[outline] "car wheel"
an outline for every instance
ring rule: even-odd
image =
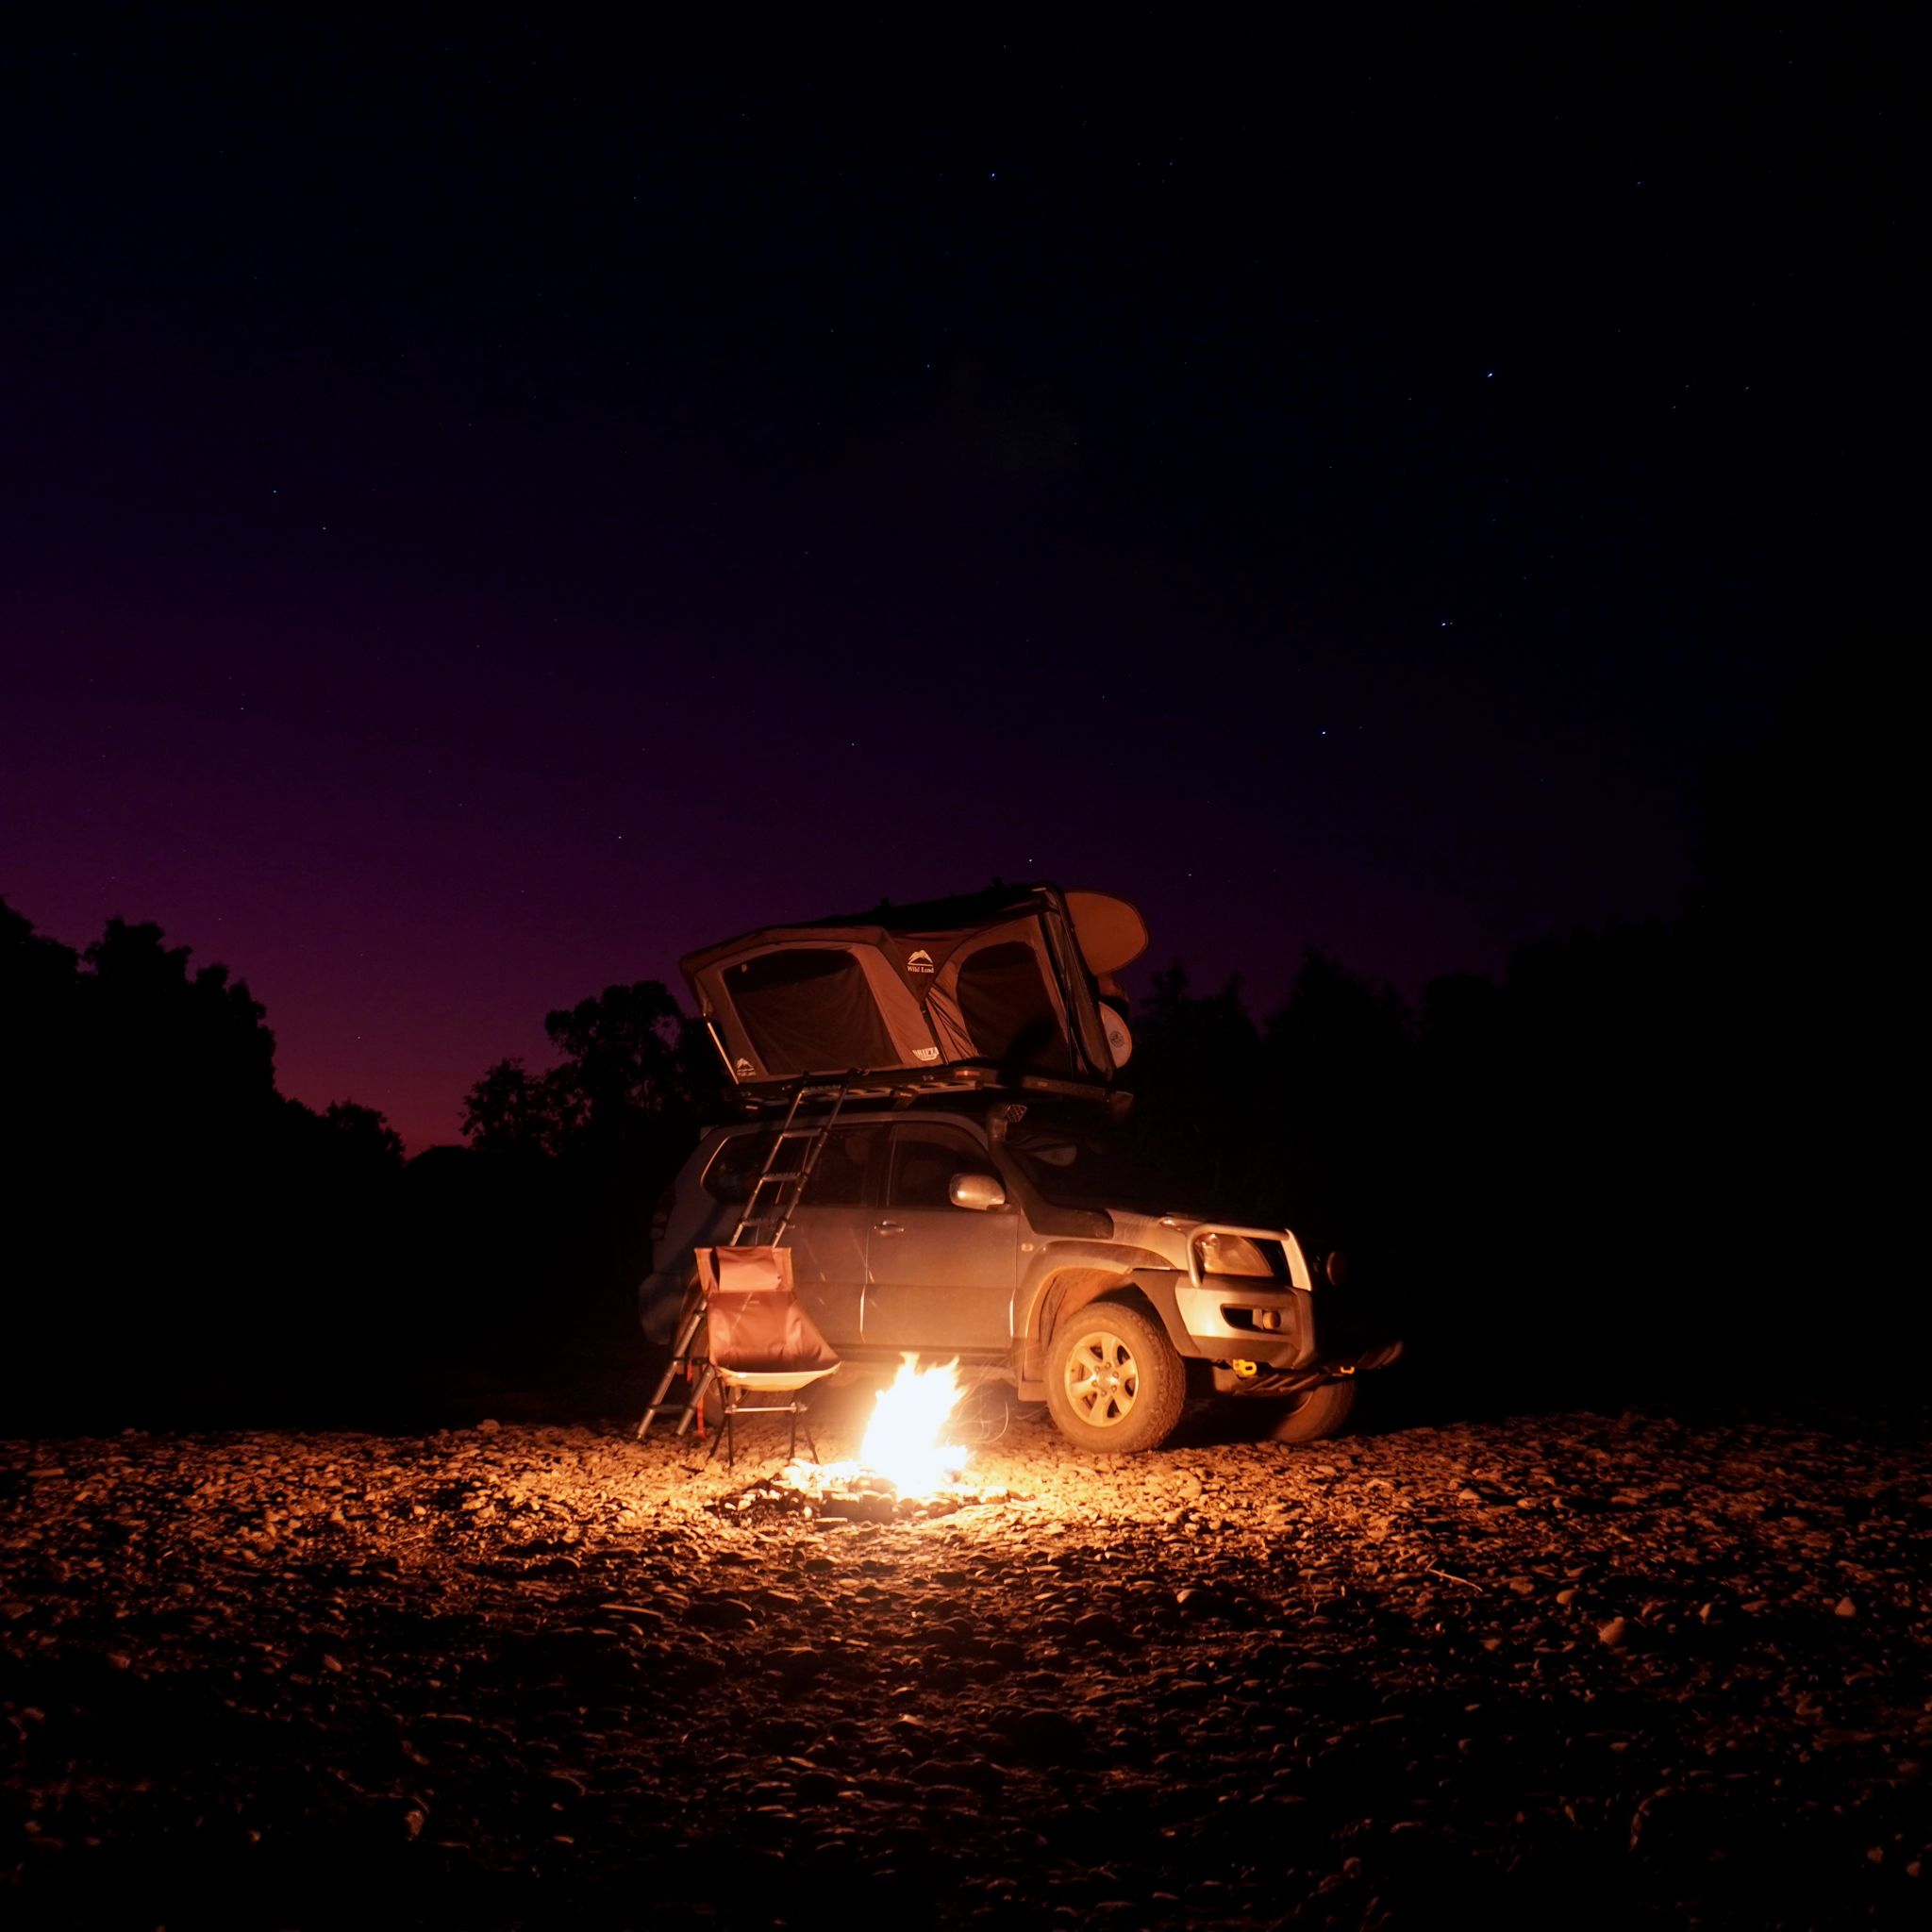
[[[1291,1403],[1273,1405],[1277,1410],[1267,1430],[1268,1441],[1291,1443],[1309,1442],[1338,1436],[1345,1431],[1356,1405],[1358,1384],[1352,1378],[1321,1383]]]
[[[1049,1346],[1046,1372],[1048,1407],[1060,1432],[1078,1446],[1103,1453],[1129,1453],[1155,1447],[1171,1434],[1180,1418],[1187,1386],[1183,1363],[1157,1320],[1125,1304],[1096,1301],[1077,1310],[1059,1324]]]

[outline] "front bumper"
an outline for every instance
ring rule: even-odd
[[[1318,1355],[1315,1298],[1310,1291],[1247,1277],[1206,1275],[1197,1282],[1176,1282],[1174,1291],[1177,1312],[1190,1342],[1189,1353],[1211,1360],[1246,1360],[1272,1371],[1295,1371],[1313,1366]]]
[[[1260,1375],[1344,1374],[1387,1366],[1402,1354],[1402,1340],[1340,1291],[1325,1288],[1320,1292],[1254,1277],[1205,1274],[1195,1281],[1176,1281],[1174,1290],[1176,1310],[1190,1345],[1185,1352],[1216,1363],[1250,1363]]]

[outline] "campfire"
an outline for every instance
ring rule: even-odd
[[[930,1492],[957,1480],[967,1462],[967,1450],[941,1440],[963,1392],[954,1361],[921,1370],[914,1355],[907,1354],[891,1384],[880,1392],[855,1467],[858,1471],[881,1475],[900,1492]]]
[[[956,1360],[922,1369],[915,1355],[907,1354],[891,1383],[879,1392],[857,1458],[822,1464],[796,1459],[714,1507],[734,1513],[757,1508],[807,1514],[823,1521],[887,1521],[947,1514],[966,1504],[1008,1499],[1006,1490],[978,1490],[961,1481],[970,1454],[966,1448],[944,1439],[964,1392]]]

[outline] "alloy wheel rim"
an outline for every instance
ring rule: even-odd
[[[1073,1346],[1064,1373],[1064,1390],[1074,1412],[1090,1425],[1106,1428],[1121,1425],[1133,1410],[1139,1396],[1139,1365],[1129,1342],[1111,1331],[1100,1328],[1082,1336]]]

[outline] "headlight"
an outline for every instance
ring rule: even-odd
[[[1216,1274],[1271,1278],[1277,1273],[1253,1241],[1241,1236],[1210,1233],[1200,1237],[1198,1242],[1203,1272]]]

